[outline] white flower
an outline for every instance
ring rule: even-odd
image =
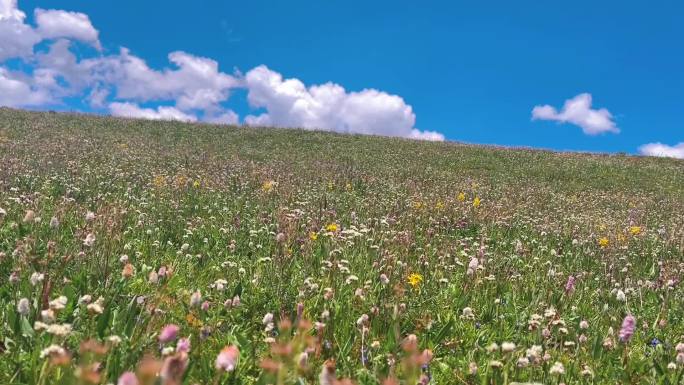
[[[191,295],[190,302],[190,306],[192,307],[196,307],[200,305],[202,299],[201,292],[198,290]]]
[[[55,216],[53,216],[50,221],[49,226],[54,229],[55,227],[56,229],[59,225],[59,221],[57,217]]]
[[[565,370],[563,364],[559,362],[555,362],[549,370],[549,373],[553,375],[560,375],[565,373]]]
[[[272,313],[266,313],[262,320],[262,324],[266,325],[272,323],[274,317]]]
[[[49,323],[51,323],[55,321],[55,317],[54,312],[52,309],[41,310],[41,318],[44,322]]]
[[[625,302],[626,301],[626,297],[625,293],[621,290],[617,290],[616,295],[616,297],[617,301],[621,302]]]
[[[17,310],[19,314],[23,316],[27,316],[30,310],[30,304],[28,299],[26,298],[21,298],[18,303],[17,306]]]
[[[473,275],[476,271],[479,265],[479,261],[476,257],[472,257],[470,261],[469,262],[467,270],[467,275]]]
[[[55,345],[50,345],[50,346],[42,350],[40,354],[41,359],[45,358],[52,355],[56,355],[61,356],[65,354],[66,354],[66,352],[61,346]]]
[[[36,286],[36,285],[44,280],[44,274],[38,273],[39,272],[35,272],[31,275],[30,280],[30,282],[32,286]]]
[[[67,297],[65,296],[61,296],[49,302],[49,307],[54,310],[60,310],[64,309],[68,301]]]
[[[122,341],[122,339],[117,335],[114,335],[107,337],[107,341],[111,343],[111,344],[115,346],[121,343]]]
[[[89,304],[92,300],[92,299],[91,295],[87,295],[87,294],[80,297],[78,301],[79,305],[85,304]]]
[[[507,353],[513,352],[514,351],[516,347],[515,343],[509,342],[503,342],[501,346],[502,352]]]
[[[466,308],[462,309],[462,313],[461,318],[468,319],[472,320],[473,318],[474,320],[475,316],[472,309],[469,307],[464,307]]]
[[[90,233],[89,232],[83,242],[84,245],[88,247],[92,247],[95,242],[96,238],[94,234]]]
[[[93,221],[96,217],[95,213],[94,213],[90,211],[88,212],[87,212],[85,217],[86,221]]]
[[[52,324],[47,327],[46,332],[57,336],[63,336],[61,337],[68,335],[71,331],[72,329],[70,324]]]

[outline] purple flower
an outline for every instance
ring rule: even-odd
[[[571,275],[570,275],[566,283],[565,288],[566,293],[570,294],[571,293],[575,290],[575,277]]]
[[[171,324],[164,326],[161,331],[158,338],[160,343],[166,343],[175,340],[180,329],[177,325],[173,324]]]
[[[619,333],[619,337],[620,341],[627,343],[634,333],[635,330],[636,320],[632,315],[627,315],[624,319]]]
[[[189,337],[187,338],[180,338],[177,343],[176,348],[176,352],[182,352],[189,353],[191,345],[191,342]]]

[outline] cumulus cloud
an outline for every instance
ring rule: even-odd
[[[69,12],[61,10],[45,10],[40,8],[35,10],[34,15],[36,21],[38,34],[44,39],[67,38],[81,41],[93,45],[96,49],[101,49],[99,38],[99,32],[95,29],[87,15],[79,12]]]
[[[40,36],[28,25],[24,23],[25,14],[17,8],[17,0],[0,0],[0,62],[10,58],[21,57],[26,57],[32,54],[33,50],[33,46],[41,40]]]
[[[51,103],[52,99],[48,93],[34,85],[36,80],[25,75],[13,73],[4,67],[0,67],[0,106],[19,107],[39,106]]]
[[[547,105],[536,105],[532,111],[532,120],[548,120],[557,121],[563,123],[570,123],[581,127],[584,133],[590,135],[595,135],[607,132],[619,133],[619,129],[613,120],[613,116],[606,108],[596,109],[592,109],[592,96],[588,93],[582,93],[571,99],[565,101],[564,105],[561,111],[557,111],[553,106]]]
[[[401,97],[372,89],[368,89],[358,92],[347,92],[342,86],[332,83],[327,83],[308,87],[298,79],[283,79],[282,75],[263,65],[250,70],[245,77],[245,86],[248,91],[248,102],[254,107],[267,109],[265,113],[257,116],[250,115],[245,118],[246,124],[263,126],[268,125],[312,129],[320,129],[346,133],[371,134],[431,140],[444,140],[444,136],[435,132],[420,131],[414,128],[415,118],[411,106],[407,105]]]
[[[198,120],[194,115],[187,114],[173,107],[165,106],[160,106],[156,109],[148,108],[142,108],[133,103],[127,103],[114,102],[109,104],[109,110],[113,116],[148,119],[155,120],[173,120],[189,122],[194,122]]]
[[[247,116],[243,122],[248,124],[328,130],[337,132],[397,136],[425,140],[445,140],[439,132],[418,130],[415,126],[416,118],[412,108],[399,96],[372,89],[350,92],[333,82],[309,86],[297,79],[283,79],[282,75],[262,65],[250,70],[245,77],[238,72],[231,74],[222,72],[215,60],[181,51],[171,52],[168,56],[171,67],[152,69],[144,60],[123,47],[113,54],[101,53],[80,59],[72,52],[73,44],[88,44],[101,51],[99,33],[86,14],[72,11],[35,9],[35,28],[25,23],[26,14],[17,8],[17,0],[0,0],[0,62],[17,57],[25,63],[24,72],[12,72],[0,66],[0,105],[37,107],[62,103],[65,98],[79,96],[91,109],[108,111],[115,116],[184,121],[202,121],[219,124],[240,124],[240,117],[225,105],[234,89],[247,89],[248,101],[252,107],[265,110],[264,114]],[[33,51],[37,43],[50,40],[48,50]]]
[[[684,142],[679,143],[673,146],[666,145],[659,142],[654,143],[650,143],[643,145],[639,147],[639,152],[644,155],[660,157],[668,157],[680,159],[684,159]]]
[[[210,123],[217,124],[235,125],[239,124],[239,116],[235,112],[230,110],[226,110],[225,112],[215,115],[208,115],[203,118],[203,121]]]
[[[238,80],[233,76],[220,72],[216,61],[206,58],[199,57],[180,51],[173,52],[168,55],[169,61],[176,65],[177,69],[166,69],[159,71],[151,69],[144,60],[131,54],[125,47],[118,56],[110,57],[105,63],[112,76],[110,80],[117,90],[117,97],[145,101],[158,99],[167,100],[177,100],[184,109],[207,109],[228,98],[228,91],[238,84]]]

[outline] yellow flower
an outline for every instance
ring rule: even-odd
[[[640,234],[642,232],[642,228],[639,226],[634,226],[630,227],[630,233],[635,236]]]
[[[423,281],[423,276],[417,273],[411,273],[408,278],[408,282],[411,286],[415,288],[416,287]]]
[[[271,191],[274,185],[274,182],[272,181],[267,181],[262,184],[262,191],[267,192]]]
[[[200,182],[197,180],[196,179],[193,183],[193,187],[195,188],[199,188],[200,186]]]
[[[605,237],[603,237],[598,240],[598,242],[599,246],[603,248],[607,247],[609,244],[609,239]]]
[[[189,313],[188,315],[187,313],[186,320],[187,322],[190,326],[198,328],[202,326],[203,325],[202,321],[197,318],[191,313]]]
[[[162,175],[156,175],[153,180],[153,184],[157,187],[161,187],[165,185],[166,181],[166,178]]]
[[[436,209],[440,209],[444,208],[444,203],[442,201],[438,201],[435,206]]]
[[[326,225],[326,231],[331,232],[336,232],[338,229],[338,225],[334,223],[333,223]]]
[[[461,202],[465,201],[466,197],[464,193],[462,192],[460,192],[457,197],[457,200]]]
[[[422,202],[418,201],[416,201],[413,203],[413,207],[416,209],[420,209],[423,205]]]
[[[481,199],[479,197],[475,197],[475,199],[473,201],[473,205],[476,209],[477,208],[479,207],[481,203]]]
[[[310,240],[314,241],[317,240],[318,236],[319,235],[315,232],[310,232],[309,235]]]
[[[346,185],[346,189],[347,191],[351,191],[352,190],[352,186],[351,183],[347,183]]]
[[[181,175],[177,175],[175,179],[175,181],[178,188],[183,187],[185,186],[187,182],[187,178],[185,176]]]
[[[327,186],[328,190],[332,191],[334,188],[334,184],[333,182],[329,182]]]

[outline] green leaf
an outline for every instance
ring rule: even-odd
[[[22,336],[29,338],[33,338],[35,334],[35,332],[33,328],[29,322],[27,318],[22,316],[20,321],[21,329]]]

